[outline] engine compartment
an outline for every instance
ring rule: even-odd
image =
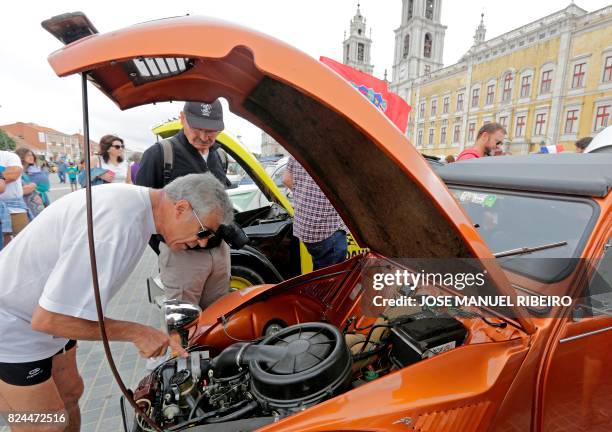
[[[231,430],[234,423],[239,430],[252,430],[308,408],[413,363],[463,345],[468,331],[461,322],[447,314],[426,311],[394,317],[382,317],[366,327],[349,324],[342,330],[332,324],[321,322],[310,322],[284,327],[278,326],[271,329],[266,336],[251,342],[235,342],[213,357],[214,349],[204,346],[191,346],[188,358],[175,358],[167,361],[142,380],[134,393],[136,402],[162,427],[172,430],[178,430],[197,425],[225,424],[225,430]],[[151,430],[141,418],[135,417],[133,431],[146,431]],[[247,419],[254,419],[250,429]]]
[[[460,308],[411,306],[375,307],[362,263],[370,257],[357,257],[323,271],[291,279],[249,298],[235,292],[236,303],[216,304],[200,316],[199,327],[190,337],[189,358],[168,360],[140,382],[134,393],[135,400],[155,422],[166,430],[180,430],[193,427],[198,432],[254,430],[292,415],[416,364],[466,345],[501,342],[526,338],[526,334],[509,320],[473,307]],[[424,286],[410,293],[416,297],[446,292],[438,287]],[[135,417],[133,431],[150,431],[141,418]]]

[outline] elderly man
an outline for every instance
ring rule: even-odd
[[[138,185],[156,188],[161,188],[168,182],[187,174],[209,172],[225,185],[231,184],[226,177],[227,164],[219,151],[216,138],[224,128],[222,104],[218,99],[211,103],[187,102],[179,116],[183,127],[174,137],[149,147],[144,153],[136,181]],[[182,251],[173,251],[162,238],[152,238],[151,246],[159,255],[160,278],[165,288],[167,298],[183,300],[200,306],[204,309],[229,291],[230,273],[231,269],[229,245],[218,237],[213,238],[206,248],[198,248]]]
[[[0,254],[0,272],[2,279],[0,286],[0,412],[45,412],[67,410],[70,424],[66,430],[77,431],[80,426],[78,400],[83,390],[83,384],[77,370],[75,340],[96,340],[100,339],[91,277],[87,237],[85,191],[81,190],[64,197],[45,210],[32,222]],[[101,185],[92,190],[94,231],[101,298],[104,307],[124,283],[139,261],[151,236],[157,233],[162,235],[170,249],[178,251],[199,245],[204,246],[220,225],[230,223],[233,216],[232,205],[222,185],[211,174],[194,174],[179,178],[160,190],[124,184]],[[137,323],[104,318],[109,340],[132,342],[143,357],[159,356],[164,353],[169,345],[181,355],[186,355],[185,351],[160,330]]]

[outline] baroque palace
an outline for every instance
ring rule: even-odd
[[[487,41],[484,18],[475,32],[473,45],[458,63],[443,68],[442,59],[446,26],[440,23],[442,0],[403,0],[401,24],[395,31],[395,48],[390,89],[401,96],[413,107],[407,133],[411,141],[421,152],[434,155],[458,154],[463,148],[473,145],[478,129],[487,122],[497,121],[505,126],[508,133],[504,151],[514,154],[537,152],[541,145],[562,144],[567,150],[574,151],[574,141],[585,136],[591,136],[609,124],[612,111],[612,5],[590,13],[571,2],[566,8]],[[365,20],[358,11],[351,25],[351,35],[345,41],[345,62],[356,67],[363,63],[363,70],[368,72],[370,40],[365,33]],[[347,54],[347,48],[351,45],[357,46]]]

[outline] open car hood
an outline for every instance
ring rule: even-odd
[[[322,63],[281,41],[245,28],[217,20],[190,16],[148,22],[105,34],[95,34],[76,41],[51,54],[48,61],[59,77],[87,71],[91,81],[122,109],[156,102],[191,100],[209,102],[219,97],[226,98],[232,111],[267,132],[285,147],[312,175],[346,222],[359,244],[388,257],[453,258],[480,258],[500,293],[514,297],[514,292],[500,267],[495,263],[490,251],[460,206],[440,179],[402,133],[372,104],[346,81]],[[526,331],[533,332],[533,325],[518,309],[515,314]]]

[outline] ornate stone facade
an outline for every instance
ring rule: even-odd
[[[410,42],[407,58],[403,56],[403,36],[416,28],[427,18],[421,15],[428,0],[404,0],[401,26],[396,32],[396,52],[391,89],[407,100],[413,107],[407,134],[413,143],[425,153],[441,155],[459,153],[464,147],[473,145],[477,131],[486,122],[497,121],[505,125],[508,131],[506,148],[512,155],[537,151],[540,145],[562,144],[570,151],[576,139],[593,134],[612,122],[612,5],[590,13],[572,3],[560,11],[486,41],[486,28],[482,17],[474,37],[474,44],[458,63],[441,68],[442,42],[435,38],[443,34],[443,26],[436,21],[442,2],[433,2],[433,20],[418,34],[418,42]],[[431,61],[410,49],[425,49],[423,32],[432,32]],[[410,3],[414,8],[410,17]]]

